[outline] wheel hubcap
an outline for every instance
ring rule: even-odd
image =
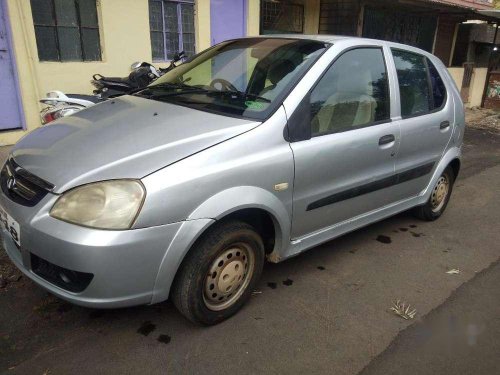
[[[236,244],[221,253],[212,263],[205,281],[204,294],[204,301],[206,305],[210,310],[217,311],[225,309],[234,304],[241,296],[246,289],[252,277],[254,268],[254,258],[253,253],[246,244]]]
[[[447,176],[445,174],[439,178],[432,192],[431,197],[431,206],[433,212],[438,212],[443,206],[445,204],[449,189],[449,184]]]

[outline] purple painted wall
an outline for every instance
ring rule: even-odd
[[[13,58],[12,47],[9,35],[10,30],[8,22],[8,16],[6,3],[4,0],[0,0],[0,130],[23,128],[19,94],[16,79],[15,63]]]
[[[242,37],[246,35],[246,0],[211,0],[210,3],[211,31],[211,41],[213,45],[228,39]]]

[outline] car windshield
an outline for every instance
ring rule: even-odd
[[[250,38],[224,42],[195,56],[183,64],[168,72],[145,89],[135,94],[147,98],[186,106],[207,111],[260,120],[266,119],[277,107],[303,74],[324,51],[330,45],[327,43],[308,40],[277,38]]]

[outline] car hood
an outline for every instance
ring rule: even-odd
[[[62,118],[47,126],[37,129],[26,136],[15,145],[11,154],[19,165],[35,175],[55,185],[54,192],[59,193],[82,184],[109,179],[140,178],[188,156],[255,128],[261,123],[213,114],[180,106],[133,96],[124,96],[94,106],[68,117]]]

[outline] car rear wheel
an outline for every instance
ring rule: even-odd
[[[246,303],[261,275],[265,258],[263,241],[253,227],[243,222],[232,221],[218,223],[205,234],[195,245],[187,255],[176,278],[173,286],[171,298],[179,311],[190,320],[198,324],[209,325],[216,324],[233,315]]]
[[[452,168],[448,166],[439,178],[434,186],[428,201],[422,206],[416,208],[415,211],[416,216],[423,220],[430,221],[436,220],[438,218],[442,215],[450,199],[455,178],[454,173]]]

